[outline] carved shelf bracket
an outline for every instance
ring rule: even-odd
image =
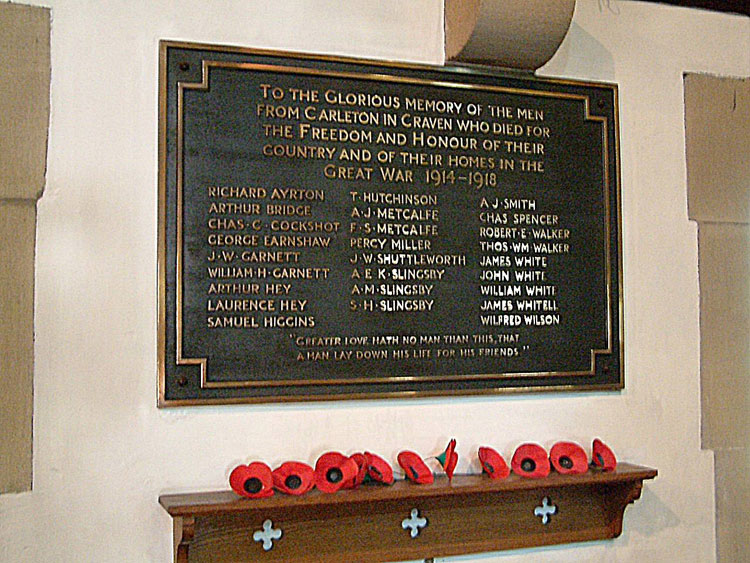
[[[590,471],[583,475],[552,474],[542,479],[528,479],[513,475],[499,482],[482,475],[456,475],[451,482],[440,476],[429,486],[400,481],[388,487],[371,484],[333,494],[313,491],[299,498],[280,494],[264,499],[242,499],[230,491],[160,496],[159,502],[175,521],[175,559],[178,563],[208,561],[214,563],[234,561],[294,561],[312,563],[354,560],[381,561],[410,560],[615,538],[621,534],[625,508],[640,497],[643,481],[657,476],[657,470],[621,462],[615,472]]]

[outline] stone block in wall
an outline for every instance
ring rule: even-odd
[[[50,84],[50,14],[48,9],[0,2],[0,199],[38,199],[43,189],[45,180]]]
[[[747,156],[750,127],[750,79],[737,79],[698,74],[686,74],[685,79],[685,105],[686,151],[689,190],[688,201],[690,218],[699,221],[750,223],[750,160]]]
[[[31,489],[32,483],[32,427],[33,405],[34,316],[34,273],[36,218],[36,202],[43,190],[45,182],[50,96],[50,10],[43,8],[0,2],[0,265],[0,408],[0,492],[18,492]]]
[[[703,446],[710,449],[746,446],[750,430],[750,324],[750,225],[737,223],[701,223],[699,227],[699,269],[701,293],[701,367],[703,435]]]
[[[747,147],[750,142],[750,80],[691,74],[685,76],[685,118],[689,216],[698,223],[700,294],[702,430],[703,447],[714,450],[715,469],[717,557],[720,562],[750,561],[750,553],[747,542],[750,520],[746,508],[750,502],[747,477],[750,466],[746,436],[750,435],[750,281],[750,161],[747,157]]]
[[[34,334],[33,326],[34,249],[36,214],[35,200],[0,200],[0,276],[0,370],[0,427],[2,431],[0,439],[0,492],[17,492],[30,489],[32,477],[32,419]]]
[[[745,562],[750,561],[750,544],[747,540],[750,535],[750,481],[747,477],[750,472],[750,447],[745,446],[741,448],[721,449],[715,449],[717,542],[717,546],[720,562]]]

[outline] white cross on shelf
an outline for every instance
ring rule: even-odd
[[[281,538],[282,534],[282,530],[273,528],[272,520],[268,519],[264,521],[262,530],[258,530],[253,533],[253,537],[254,541],[263,543],[263,548],[266,552],[273,548],[273,541]]]
[[[535,508],[534,511],[535,516],[541,517],[541,523],[544,525],[548,524],[551,515],[556,514],[557,510],[557,506],[551,503],[550,499],[548,497],[544,497],[542,501],[542,505]]]
[[[410,517],[402,521],[402,528],[406,530],[406,529],[410,529],[410,534],[411,538],[416,538],[420,532],[423,527],[427,526],[428,520],[423,517],[419,517],[419,510],[415,508],[411,510]]]

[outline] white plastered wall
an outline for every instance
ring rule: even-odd
[[[687,70],[739,76],[750,72],[750,19],[634,2],[579,0],[570,32],[560,51],[541,72],[548,75],[618,82],[620,86],[626,363],[626,389],[618,393],[223,407],[156,410],[156,297],[157,45],[161,38],[442,63],[442,0],[261,1],[61,0],[44,4],[52,8],[52,109],[47,187],[39,206],[37,255],[34,492],[0,496],[0,562],[169,561],[172,546],[170,520],[157,503],[159,493],[225,488],[228,471],[240,460],[261,459],[273,464],[292,458],[312,461],[325,449],[372,450],[392,459],[401,447],[436,454],[450,437],[458,438],[462,472],[478,470],[472,459],[478,445],[490,443],[508,455],[520,441],[534,440],[549,446],[561,437],[587,443],[601,435],[623,459],[659,468],[659,478],[646,484],[642,499],[626,510],[624,534],[618,540],[514,553],[460,558],[465,561],[711,561],[714,556],[713,468],[710,453],[700,451],[699,330],[696,226],[687,217],[684,141],[682,73]]]

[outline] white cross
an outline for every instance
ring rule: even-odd
[[[425,527],[428,523],[427,519],[423,517],[419,517],[419,510],[415,508],[411,510],[410,516],[412,517],[402,520],[402,528],[406,530],[406,529],[410,529],[410,534],[411,538],[415,538],[419,535],[421,528]]]
[[[268,552],[273,546],[273,540],[277,540],[281,538],[282,534],[282,529],[273,529],[273,525],[272,520],[268,519],[263,522],[263,530],[258,530],[253,533],[253,537],[254,541],[263,543],[263,549]]]
[[[557,510],[557,506],[551,504],[548,497],[544,497],[542,501],[542,505],[535,508],[534,511],[535,516],[539,516],[542,518],[541,523],[544,525],[548,524],[551,515],[556,514]]]

